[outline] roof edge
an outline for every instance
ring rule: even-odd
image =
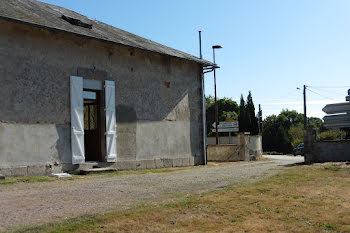
[[[81,37],[93,39],[104,42],[106,42],[114,44],[131,48],[136,48],[145,51],[147,51],[155,53],[166,56],[173,57],[189,61],[200,64],[204,67],[211,66],[215,66],[215,64],[209,61],[199,58],[195,57],[196,59],[191,60],[191,59],[175,56],[168,54],[162,53],[152,50],[129,45],[113,41],[95,37],[73,32],[58,28],[46,26],[41,24],[36,24],[32,22],[25,21],[21,19],[19,19],[8,17],[1,15],[0,14],[0,19],[6,20],[7,21],[19,23],[32,26],[49,30],[57,31],[66,33],[74,35]],[[188,54],[192,57],[193,55]]]

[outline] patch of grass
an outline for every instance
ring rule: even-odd
[[[338,171],[342,168],[340,166],[330,165],[326,165],[328,166],[324,166],[325,171],[326,170],[334,171]]]
[[[171,202],[163,204],[144,204],[128,210],[116,211],[102,215],[93,216],[71,219],[59,224],[50,224],[38,227],[28,228],[18,232],[350,232],[350,166],[337,166],[337,169],[326,167],[330,165],[316,165],[314,166],[297,166],[285,168],[283,172],[254,184],[248,183],[233,186],[199,195],[177,195]]]
[[[39,226],[30,226],[20,229],[14,230],[15,232],[20,233],[34,233],[41,232],[54,233],[58,233],[73,232],[80,231],[84,232],[86,230],[90,229],[95,228],[97,223],[101,218],[95,215],[85,215],[87,216],[78,217],[69,219],[65,221],[64,220],[64,224],[45,224],[38,227]]]
[[[192,169],[204,167],[205,166],[187,166],[189,167],[184,167],[164,168],[156,169],[134,170],[120,171],[100,173],[95,174],[83,175],[72,175],[72,178],[65,178],[61,179],[52,177],[44,176],[34,176],[12,177],[8,177],[4,180],[0,180],[0,185],[14,184],[23,183],[48,182],[57,181],[61,181],[81,179],[87,179],[100,176],[107,177],[123,175],[135,175],[165,173],[173,172]],[[232,162],[228,162],[226,163],[210,163],[205,167],[223,166],[225,165],[232,164]]]
[[[189,167],[184,167],[168,168],[154,169],[136,170],[118,171],[106,173],[94,174],[88,175],[91,176],[108,176],[125,175],[139,175],[143,174],[162,173],[166,173],[178,171],[191,169],[194,168],[198,168],[198,166],[191,166]]]
[[[63,181],[81,179],[85,179],[92,178],[98,176],[102,176],[109,177],[107,176],[128,175],[138,175],[152,173],[164,173],[190,169],[195,167],[180,167],[178,168],[172,168],[156,169],[142,170],[120,171],[103,173],[84,175],[85,176],[77,175],[72,175],[72,178],[61,178],[63,179],[46,176],[34,176],[12,177],[8,177],[4,180],[0,180],[0,185],[16,184],[21,183],[27,183],[44,182]]]
[[[17,180],[13,179],[4,179],[6,180],[2,180],[1,179],[0,184],[6,185],[7,184],[13,184],[18,183]]]
[[[59,179],[56,178],[43,176],[27,176],[25,177],[10,177],[0,181],[0,185],[15,184],[22,183],[26,183],[43,182],[51,182]]]

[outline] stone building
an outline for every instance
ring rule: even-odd
[[[69,171],[91,167],[111,167],[119,169],[140,169],[203,164],[205,149],[204,120],[203,82],[202,75],[203,69],[213,67],[212,63],[154,42],[86,17],[67,9],[32,0],[0,0],[0,173],[7,175],[38,175],[52,172]]]

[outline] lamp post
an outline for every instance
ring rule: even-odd
[[[216,81],[216,70],[215,53],[215,49],[220,49],[223,47],[219,45],[214,45],[213,47],[212,45],[213,53],[214,71],[214,82],[215,100],[215,119],[216,137],[216,145],[220,144],[219,143],[218,132],[218,111],[217,98]]]

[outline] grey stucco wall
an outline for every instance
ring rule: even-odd
[[[305,162],[309,164],[309,163],[328,162],[343,162],[350,161],[350,140],[343,140],[325,141],[321,141],[316,138],[316,131],[312,129],[304,130],[304,150]]]
[[[312,162],[341,162],[350,161],[350,140],[345,140],[341,141],[322,141],[314,142],[312,146],[313,146],[312,157]]]
[[[81,37],[65,33],[32,27],[18,23],[1,20],[0,25],[0,123],[0,166],[27,165],[56,161],[67,163],[71,163],[70,140],[70,105],[69,80],[71,75],[78,75],[86,79],[105,80],[112,80],[116,82],[117,147],[118,161],[127,161],[166,158],[190,158],[203,156],[202,137],[202,95],[200,75],[200,65],[185,60]],[[10,145],[12,140],[16,141],[16,147]]]

